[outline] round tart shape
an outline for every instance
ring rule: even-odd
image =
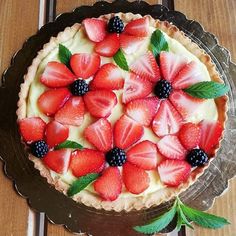
[[[182,91],[189,82],[181,78],[194,78],[195,74],[187,74],[200,67],[200,72],[204,74],[198,81],[207,80],[222,82],[210,57],[178,29],[166,21],[155,20],[149,16],[142,17],[131,13],[119,13],[102,16],[98,19],[86,19],[82,24],[77,24],[67,28],[56,37],[51,39],[38,54],[29,68],[20,92],[17,113],[20,131],[23,139],[27,141],[27,136],[32,130],[25,131],[23,119],[37,117],[38,126],[34,127],[35,134],[33,142],[45,137],[51,151],[42,160],[29,153],[29,157],[35,164],[35,168],[39,169],[42,176],[46,177],[49,183],[54,185],[56,189],[66,194],[71,183],[78,178],[87,174],[97,172],[102,174],[96,181],[73,197],[74,200],[98,209],[113,210],[117,211],[147,208],[168,200],[185,190],[207,169],[208,163],[198,167],[191,168],[191,164],[186,159],[187,153],[194,147],[199,147],[208,154],[210,160],[216,155],[226,120],[227,96],[222,96],[214,100],[205,101],[190,98]],[[169,44],[170,52],[161,52],[159,58],[155,59],[149,48],[150,38],[155,29],[160,29]],[[113,16],[118,16],[125,24],[124,31],[118,35],[114,33],[103,33],[107,23]],[[71,150],[65,149],[53,151],[53,147],[69,138],[80,143],[86,148],[82,150]],[[59,44],[66,45],[72,52],[70,66],[61,64],[57,57]],[[118,67],[112,58],[120,47],[127,59],[131,71],[127,72]],[[112,166],[112,157],[106,162],[106,153],[117,148],[123,150],[115,150],[121,157],[117,165]],[[130,84],[134,84],[138,81],[142,96],[133,96],[127,93]],[[74,85],[71,96],[71,85],[78,78],[86,81],[90,88],[82,86],[82,90],[78,92]],[[140,157],[136,157],[138,152],[145,153],[146,150],[152,150],[151,160],[149,164]],[[81,164],[76,161],[82,155],[91,164],[83,168],[83,173],[79,172]],[[108,179],[117,187],[111,189],[113,194],[108,196],[104,190],[104,182],[106,189]],[[61,79],[59,84],[54,85],[54,80],[47,78],[55,76],[54,69],[60,67],[60,75],[55,75]],[[59,140],[49,139],[49,134],[54,129],[60,130]],[[98,128],[104,127],[102,136],[107,138],[99,143],[96,134]],[[95,37],[90,27],[98,22],[100,29]],[[78,62],[87,60],[88,67],[78,69]],[[197,124],[198,128],[188,127],[183,128],[184,123]],[[103,84],[105,79],[111,77],[111,71],[116,83],[107,81]],[[195,134],[195,140],[189,140],[188,130]],[[213,144],[208,141],[214,136],[218,137]],[[168,93],[160,93],[160,88],[168,89]],[[136,31],[133,22],[137,22],[140,27]],[[168,69],[168,63],[163,62],[172,62],[171,67],[176,70]],[[100,107],[106,104],[104,109],[96,107],[98,99]],[[195,111],[195,104],[204,107]],[[91,156],[97,157],[96,164],[91,160]],[[177,167],[176,177],[169,176],[170,172],[174,174]],[[141,187],[137,188],[135,181],[140,182]],[[160,77],[167,82],[156,84],[160,81]],[[59,102],[51,99],[60,96]],[[42,126],[47,133],[41,134]],[[75,96],[82,91],[83,96]],[[201,130],[203,134],[198,134],[197,130]],[[58,167],[55,163],[64,163]],[[125,135],[129,138],[124,143]],[[52,105],[47,109],[50,100]],[[131,131],[125,133],[120,131],[127,130]],[[100,168],[92,169],[93,165]],[[195,112],[196,116],[191,115]]]

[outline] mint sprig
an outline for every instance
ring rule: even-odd
[[[73,182],[69,189],[68,188],[67,195],[70,197],[78,193],[88,186],[91,183],[96,180],[99,176],[100,175],[96,173],[92,173],[81,177]]]
[[[151,234],[156,233],[160,231],[164,228],[173,220],[175,216],[177,217],[176,228],[179,231],[182,225],[185,225],[193,229],[193,227],[190,222],[191,221],[205,228],[209,228],[214,229],[220,228],[228,224],[230,224],[227,220],[221,217],[210,214],[191,208],[183,203],[182,204],[181,200],[177,197],[171,209],[162,215],[152,221],[146,225],[140,226],[135,226],[134,229],[138,232],[145,234]]]
[[[70,62],[70,57],[71,59],[72,54],[68,48],[61,44],[59,44],[59,59],[61,62],[62,63],[66,65],[67,66],[69,66]]]
[[[213,99],[219,97],[226,94],[229,90],[229,88],[226,84],[214,82],[215,81],[205,81],[194,84],[183,90],[187,93],[193,97],[209,99]]]
[[[61,143],[54,148],[56,150],[62,149],[64,148],[79,149],[83,149],[83,146],[80,144],[74,141],[68,140],[64,141],[63,143]]]
[[[122,69],[126,71],[129,71],[129,67],[126,59],[124,54],[120,48],[115,55],[113,57],[114,60],[117,65]]]
[[[164,35],[158,28],[157,30],[155,30],[152,34],[150,44],[150,48],[153,53],[155,57],[159,55],[161,52],[162,51],[169,51],[169,47]]]

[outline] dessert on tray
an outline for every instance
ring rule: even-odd
[[[225,127],[227,104],[226,90],[209,56],[176,27],[165,21],[154,20],[151,16],[118,13],[86,19],[80,24],[75,24],[51,39],[38,54],[29,68],[20,90],[17,114],[20,134],[29,152],[29,157],[43,176],[60,191],[79,202],[100,209],[120,211],[147,208],[168,200],[184,191],[201,175],[208,166],[211,159],[215,157]]]

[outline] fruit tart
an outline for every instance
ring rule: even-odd
[[[21,86],[17,111],[19,132],[32,160],[42,176],[59,191],[78,202],[100,209],[117,211],[148,208],[166,201],[179,194],[193,184],[209,165],[210,161],[215,158],[225,128],[227,105],[227,87],[220,78],[210,57],[175,26],[165,21],[154,20],[151,16],[117,13],[102,16],[98,18],[86,18],[81,24],[77,23],[61,32],[47,43],[32,62]]]

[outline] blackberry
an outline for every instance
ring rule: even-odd
[[[33,142],[31,145],[31,151],[33,155],[39,158],[41,158],[45,156],[48,152],[49,149],[48,146],[44,140],[38,140],[40,141]]]
[[[71,93],[76,96],[81,96],[88,92],[89,88],[88,84],[83,80],[79,80],[81,79],[74,81],[70,86]]]
[[[201,166],[208,162],[208,157],[206,153],[201,149],[200,149],[196,148],[198,149],[193,149],[188,153],[186,159],[187,157],[187,162],[193,167],[197,166]]]
[[[154,92],[158,98],[163,99],[168,98],[171,93],[172,89],[172,88],[171,84],[166,80],[162,79],[160,80],[156,83],[156,84],[154,88]]]
[[[109,20],[108,27],[108,31],[112,33],[119,33],[123,32],[124,28],[124,24],[122,20],[117,16],[114,17],[113,17]]]
[[[116,147],[110,150],[110,151],[106,153],[106,160],[110,166],[122,166],[126,161],[126,154],[124,150]]]

